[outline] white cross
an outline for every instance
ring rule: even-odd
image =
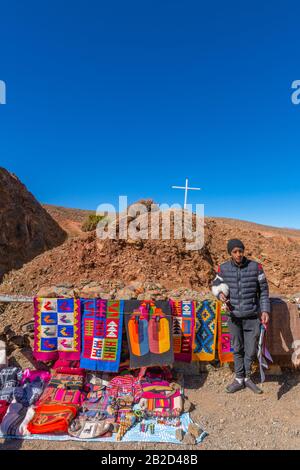
[[[186,178],[186,183],[184,187],[176,186],[172,186],[172,188],[177,189],[183,189],[185,190],[184,203],[184,209],[186,209],[187,201],[187,194],[188,190],[199,190],[202,188],[198,188],[188,187],[188,178]]]

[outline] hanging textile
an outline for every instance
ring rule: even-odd
[[[230,319],[230,316],[226,309],[226,304],[220,303],[222,302],[217,302],[217,307],[216,305],[217,310],[218,324],[218,353],[220,362],[223,363],[233,362],[233,347],[230,333],[228,323]]]
[[[173,337],[174,357],[175,361],[191,362],[192,358],[195,323],[195,302],[191,301],[178,301],[170,300],[173,318]]]
[[[168,301],[152,301],[124,300],[124,308],[126,331],[130,354],[130,368],[139,368],[147,366],[156,366],[171,365],[174,360],[172,330],[172,324],[171,307]]]
[[[92,370],[112,372],[118,372],[119,369],[122,343],[123,307],[123,300],[81,299],[82,310],[83,314],[82,325],[83,332],[82,339],[82,350],[80,362],[80,367]]]
[[[265,325],[261,323],[260,328],[260,332],[258,344],[257,358],[258,358],[260,372],[261,382],[262,384],[265,380],[265,375],[264,368],[268,370],[268,364],[267,360],[268,360],[273,363],[273,360],[266,346],[267,325]]]
[[[193,361],[214,361],[215,355],[217,328],[217,308],[216,310],[217,301],[205,300],[201,302],[196,302],[196,317],[195,334],[193,352]]]
[[[72,298],[46,298],[36,297],[34,301],[35,335],[34,348],[34,356],[36,360],[47,361],[58,359],[80,360],[80,343],[81,339],[80,334],[81,329],[80,312],[80,301]]]

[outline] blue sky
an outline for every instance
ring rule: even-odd
[[[192,186],[199,186],[203,189],[189,194],[189,203],[205,203],[205,214],[238,218],[273,225],[300,228],[299,204],[300,200],[300,105],[296,106],[291,103],[291,83],[300,78],[300,5],[295,1],[217,1],[213,2],[189,1],[114,1],[13,1],[1,3],[0,52],[0,78],[7,84],[7,105],[0,105],[0,164],[16,174],[40,201],[64,206],[93,209],[102,202],[116,203],[119,195],[128,195],[130,203],[142,197],[151,197],[159,203],[183,203],[182,191],[170,189],[172,185],[182,185],[187,175]]]

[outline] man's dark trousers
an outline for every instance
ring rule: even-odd
[[[249,318],[242,318],[232,317],[228,323],[233,345],[234,355],[234,365],[236,377],[241,378],[250,377],[251,373],[251,365],[256,356],[257,350],[258,340],[260,332],[260,321],[257,317]]]

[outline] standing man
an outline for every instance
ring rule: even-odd
[[[233,343],[234,357],[234,367],[236,376],[233,382],[225,388],[228,393],[233,393],[247,387],[255,393],[262,393],[262,391],[251,379],[251,365],[256,356],[258,340],[260,332],[260,322],[266,325],[269,321],[270,307],[269,292],[267,280],[261,264],[249,259],[244,256],[245,245],[239,239],[232,239],[228,241],[227,249],[231,259],[221,264],[218,269],[218,272],[213,282],[212,289],[213,294],[220,300],[227,303],[227,309],[230,316],[229,325],[229,329]]]

